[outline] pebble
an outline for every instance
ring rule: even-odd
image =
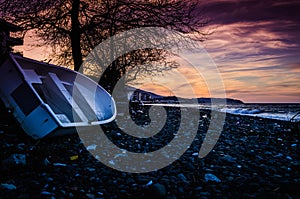
[[[153,184],[153,181],[151,180],[144,186],[149,186]]]
[[[66,167],[68,165],[61,163],[53,163],[53,166],[57,166]]]
[[[96,198],[94,194],[92,194],[88,193],[87,195],[86,193],[87,198],[91,199],[95,199]]]
[[[156,183],[149,187],[149,188],[144,194],[143,198],[148,199],[154,199],[152,198],[159,199],[164,199],[166,196],[166,190],[165,186],[158,183]]]
[[[97,145],[93,144],[94,145],[90,145],[85,148],[88,150],[96,150]]]
[[[88,171],[93,172],[97,170],[94,168],[87,168]]]
[[[287,195],[291,198],[300,198],[296,195],[300,182],[300,162],[298,156],[299,137],[295,136],[292,132],[285,133],[284,129],[289,129],[288,124],[277,122],[279,127],[274,132],[272,128],[275,121],[241,116],[238,117],[227,115],[223,131],[213,151],[203,158],[199,159],[197,154],[205,136],[206,129],[209,123],[209,110],[205,119],[200,119],[201,127],[195,141],[181,158],[164,168],[146,173],[127,173],[115,170],[95,159],[84,146],[77,135],[72,135],[43,139],[38,142],[32,140],[19,132],[6,132],[1,135],[0,143],[1,181],[0,192],[2,198],[34,198],[38,195],[47,198],[156,198],[259,198],[260,194],[270,190],[277,194]],[[125,149],[132,151],[139,149],[150,151],[160,149],[163,144],[170,141],[175,131],[170,127],[175,128],[179,120],[171,119],[169,129],[162,132],[160,136],[152,140],[135,138],[123,140],[124,134],[115,129],[111,131],[105,130],[109,138]],[[18,166],[12,157],[17,154],[22,154],[26,161],[25,165],[21,163],[22,167],[14,167],[10,165]],[[113,156],[109,164],[119,164],[120,156],[115,160]],[[183,127],[186,133],[190,130],[189,125]],[[96,150],[96,146],[89,144],[89,149]],[[5,188],[5,183],[12,189]],[[296,186],[288,186],[293,182]]]
[[[26,155],[24,154],[14,154],[10,155],[7,159],[3,160],[3,162],[2,163],[4,167],[8,167],[9,169],[9,167],[22,166],[26,166]]]
[[[9,190],[16,190],[16,186],[12,184],[8,184],[5,183],[1,184],[2,187]]]
[[[196,156],[197,157],[199,153],[193,153],[192,156]]]
[[[290,156],[286,156],[286,159],[291,160],[292,160],[294,159]]]
[[[187,182],[187,180],[184,174],[180,173],[179,175],[178,173],[178,177],[180,181]]]
[[[54,195],[51,193],[46,191],[42,191],[41,194],[44,195]]]
[[[213,182],[218,182],[218,183],[222,181],[218,178],[218,177],[213,174],[209,173],[208,173],[204,175],[205,181],[208,182],[212,181]]]

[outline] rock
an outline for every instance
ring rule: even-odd
[[[61,163],[60,163],[53,163],[53,166],[57,166],[64,167],[68,165]]]
[[[126,183],[128,184],[132,184],[131,185],[135,183],[135,181],[131,178],[130,177],[126,179]]]
[[[186,166],[190,171],[194,171],[196,168],[192,163],[188,162],[186,162]]]
[[[110,159],[109,164],[114,165],[115,165],[115,163],[112,159],[111,161]]]
[[[216,182],[221,182],[221,181],[218,177],[213,174],[209,173],[207,173],[207,175],[206,173],[204,177],[206,182],[211,182],[209,181]]]
[[[196,157],[200,154],[197,152],[196,152],[191,155],[195,157]]]
[[[178,174],[178,177],[180,181],[187,182],[187,180],[184,174],[183,173],[179,173],[181,174]]]
[[[147,187],[152,185],[153,183],[153,181],[151,180],[144,186],[148,186]]]
[[[143,198],[148,199],[154,199],[152,198],[158,199],[162,199],[166,198],[166,190],[165,186],[158,183],[154,184],[147,189],[149,190],[146,190],[143,196]]]
[[[96,198],[94,194],[92,194],[88,193],[87,195],[86,193],[87,198],[91,199],[95,199]]]
[[[18,166],[26,166],[26,155],[24,154],[12,154],[12,155],[7,158],[8,159],[3,160],[3,166],[8,168]]]
[[[41,194],[42,195],[54,195],[51,193],[46,191],[42,191]]]
[[[235,163],[236,162],[236,158],[233,157],[229,155],[224,155],[226,156],[222,157],[222,159],[230,163]]]
[[[1,184],[2,187],[9,190],[16,190],[16,186],[12,184],[8,184],[5,183]]]
[[[100,196],[101,196],[105,195],[101,192],[98,192],[96,193]]]
[[[97,170],[94,168],[87,168],[85,169],[91,172],[93,172]]]
[[[97,145],[93,144],[94,145],[90,145],[85,148],[88,150],[96,150]]]
[[[183,195],[185,191],[184,191],[183,187],[179,187],[178,190],[179,194],[182,195]]]
[[[289,156],[286,156],[286,159],[291,160],[293,160],[293,158]]]
[[[291,198],[298,198],[300,172],[300,162],[298,157],[299,139],[292,134],[285,134],[281,132],[274,132],[271,136],[268,127],[273,125],[274,121],[259,120],[255,118],[251,119],[239,116],[239,125],[235,127],[236,117],[228,115],[224,129],[213,151],[204,158],[200,159],[197,157],[199,148],[205,137],[205,129],[209,127],[209,114],[206,123],[201,120],[202,124],[194,143],[180,159],[167,167],[147,173],[133,174],[114,170],[98,161],[94,158],[76,136],[70,135],[53,138],[48,138],[38,141],[34,141],[23,135],[18,134],[11,136],[15,131],[5,131],[0,140],[0,158],[3,163],[0,168],[1,177],[0,188],[0,198],[35,198],[39,196],[43,198],[155,198],[199,198],[203,199],[216,198],[258,198],[261,193],[270,191],[279,194],[286,194]],[[158,150],[163,146],[162,140],[171,140],[174,131],[172,125],[179,120],[173,119],[160,138],[140,140],[136,142],[136,138],[129,139],[116,135],[119,131],[113,130],[113,135],[119,139],[112,138],[115,144],[123,148],[127,147],[133,151],[137,149],[138,143],[142,148],[147,146],[147,152]],[[13,154],[25,154],[26,151],[26,166],[21,168],[8,167],[8,171],[2,166],[9,165],[6,160],[11,159]],[[12,192],[4,187],[1,183],[13,184]],[[119,164],[119,156],[116,160],[112,155],[110,164]],[[190,127],[186,125],[183,130],[188,132]],[[111,132],[105,129],[108,137]],[[282,141],[277,141],[278,137],[282,137]],[[292,190],[290,183],[295,184]],[[231,143],[223,142],[230,139]],[[252,126],[251,122],[258,123]],[[287,156],[292,157],[291,161]],[[250,135],[245,137],[245,133]]]

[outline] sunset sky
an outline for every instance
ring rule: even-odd
[[[199,14],[209,21],[208,25],[204,28],[214,32],[206,41],[202,43],[220,71],[225,87],[227,97],[240,99],[246,102],[300,102],[300,1],[282,1],[284,0],[272,1],[268,0],[260,1],[211,0],[203,2],[199,8]],[[25,38],[24,55],[39,60],[43,60],[47,51],[42,48],[36,48],[30,47],[30,43],[34,43],[29,37]],[[207,97],[207,89],[205,89],[198,94]],[[203,88],[203,82],[200,82],[198,86]],[[152,91],[156,91],[154,87]]]

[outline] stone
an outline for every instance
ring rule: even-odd
[[[0,185],[2,186],[0,187],[2,187],[9,190],[16,190],[16,186],[12,184],[8,184],[4,183]]]
[[[9,169],[9,167],[22,166],[26,166],[26,155],[24,154],[12,154],[12,155],[7,158],[8,159],[3,160],[4,167],[8,167]]]
[[[213,174],[209,173],[205,174],[204,177],[206,182],[211,182],[209,181],[214,182],[218,182],[218,183],[222,181],[218,178],[218,177]]]
[[[180,181],[187,182],[187,180],[184,174],[183,173],[179,173],[181,174],[178,174],[178,177]]]
[[[88,193],[87,195],[86,193],[87,198],[91,199],[95,199],[96,198],[94,194],[92,194]]]
[[[155,184],[154,184],[148,188],[144,194],[144,197],[142,198],[149,199],[154,199],[152,198],[158,199],[162,199],[166,198],[166,190],[165,186],[158,183],[157,183]]]

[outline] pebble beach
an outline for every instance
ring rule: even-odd
[[[203,141],[210,119],[210,110],[200,110],[199,127],[197,134],[192,144],[182,156],[167,167],[147,173],[128,173],[115,170],[103,164],[92,156],[82,143],[78,134],[55,137],[49,137],[39,140],[34,140],[25,134],[11,115],[2,110],[0,120],[0,161],[1,165],[0,174],[0,198],[101,198],[201,198],[205,199],[216,198],[278,198],[283,199],[300,198],[300,135],[299,130],[291,122],[227,114],[221,136],[212,151],[205,158],[198,158],[199,149]],[[177,111],[169,107],[170,117],[169,122],[174,125],[167,125],[157,139],[151,139],[147,145],[148,150],[154,150],[168,143],[172,138],[174,128],[179,121]],[[123,136],[121,130],[113,123],[104,126],[108,137],[117,145],[128,147],[128,150],[138,150],[144,147],[139,141],[135,141],[129,137]]]

